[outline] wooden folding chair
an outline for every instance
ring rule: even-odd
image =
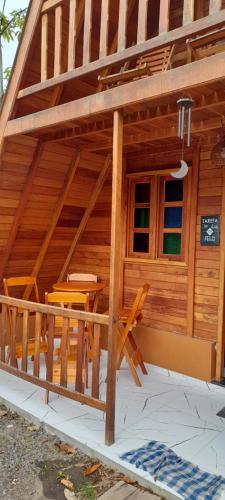
[[[68,283],[69,281],[92,282],[97,282],[98,280],[98,276],[93,274],[83,273],[71,273],[67,275],[67,279]]]
[[[139,365],[141,369],[143,374],[147,374],[147,371],[143,361],[142,355],[137,345],[133,335],[133,331],[142,318],[142,312],[143,306],[147,296],[150,286],[149,284],[146,284],[138,290],[134,303],[131,309],[124,309],[119,312],[119,319],[117,323],[119,335],[117,347],[116,362],[117,369],[119,369],[123,358],[125,356],[129,366],[136,385],[141,386],[141,382],[138,376],[136,369]]]
[[[40,304],[40,298],[36,278],[31,276],[25,276],[21,277],[3,278],[3,284],[4,292],[6,296],[13,296],[12,293],[13,293],[12,289],[23,288],[29,286],[34,292],[35,301]],[[27,354],[30,358],[34,356],[35,348],[34,340],[32,337],[28,342]],[[47,353],[47,346],[45,336],[42,332],[42,339],[40,347],[40,353]],[[18,342],[16,345],[16,359],[22,359],[22,343]],[[8,317],[9,321],[10,335],[12,335],[12,310],[9,305],[8,310]],[[17,313],[17,319],[23,316],[23,309],[18,308]],[[7,358],[7,362],[9,362],[10,356],[10,350],[9,348]]]
[[[75,319],[69,319],[68,331],[66,332],[67,344],[66,348],[67,364],[67,373],[66,377],[68,383],[75,384],[76,376],[76,370],[77,348],[79,339],[78,326],[78,321]],[[64,308],[72,308],[75,304],[76,308],[80,304],[86,311],[88,306],[88,298],[86,294],[74,292],[54,292],[45,294],[45,304],[49,305],[57,305]],[[84,354],[84,358],[82,361],[82,376],[83,384],[88,384],[88,365],[87,361],[88,339],[88,327],[86,327],[84,338],[84,346],[83,350]],[[60,382],[61,374],[61,357],[62,345],[54,350],[58,359],[53,361],[53,378],[52,382],[57,384]],[[61,339],[62,343],[64,340],[64,324],[62,316],[55,316],[54,331],[54,338]],[[49,399],[49,391],[46,391],[45,403],[48,403]]]
[[[135,68],[129,69],[127,70],[125,66],[123,68],[120,72],[115,74],[104,76],[99,75],[98,79],[101,84],[107,88],[117,86],[130,81],[152,75],[161,72],[169,70],[172,66],[172,60],[175,48],[175,44],[161,48],[157,49],[149,53],[142,56],[137,60]]]
[[[73,281],[78,282],[93,282],[97,283],[98,281],[98,276],[94,274],[84,273],[71,273],[67,275],[67,282]],[[91,297],[90,298],[90,294],[88,294],[89,302],[89,310],[93,311],[93,307],[95,302],[95,297],[93,297],[93,293]],[[96,301],[96,305],[97,307],[98,300],[97,298]]]
[[[217,53],[225,51],[225,27],[214,31],[191,39],[186,39],[187,51],[187,64],[197,60],[217,54]]]

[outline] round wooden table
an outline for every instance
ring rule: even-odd
[[[83,281],[85,282],[77,281],[71,281],[69,282],[59,282],[54,284],[53,287],[54,291],[69,292],[78,292],[92,294],[95,296],[93,305],[92,312],[97,312],[97,308],[98,304],[99,296],[102,291],[106,286],[106,284],[101,282],[89,282]]]

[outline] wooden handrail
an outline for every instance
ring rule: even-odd
[[[26,310],[33,312],[36,312],[48,315],[59,316],[66,318],[74,319],[82,321],[96,323],[100,325],[109,325],[109,316],[101,314],[75,310],[73,309],[65,309],[61,307],[51,306],[34,302],[27,301],[11,297],[7,297],[3,295],[0,295],[0,304],[3,304]]]

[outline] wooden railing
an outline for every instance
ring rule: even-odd
[[[93,15],[94,4],[94,0],[68,0],[69,4],[69,20],[65,19],[69,26],[66,42],[68,46],[62,51],[64,35],[63,36],[64,9],[62,0],[46,0],[43,5],[42,12],[41,69],[41,81],[46,81],[49,77],[49,58],[52,58],[52,53],[48,49],[48,42],[49,38],[48,33],[48,18],[50,13],[55,16],[54,55],[54,76],[55,77],[64,72],[73,70],[74,68],[88,65],[93,60],[100,60],[114,53],[119,53],[123,51],[127,48],[127,37],[129,22],[131,18],[134,7],[137,13],[136,26],[136,34],[131,44],[137,45],[146,41],[149,39],[148,27],[148,22],[151,6],[151,0],[120,0],[119,5],[118,20],[113,19],[113,23],[116,27],[114,35],[110,34],[111,41],[109,44],[110,0],[102,0],[99,25],[99,40],[93,39],[92,32],[93,23],[97,22]],[[155,36],[168,32],[170,28],[171,8],[171,4],[170,0],[160,0],[159,11],[156,18],[153,22],[155,26]],[[199,0],[184,0],[183,4],[182,25],[184,26],[195,21]],[[222,0],[210,0],[209,5],[209,15],[214,14],[222,9]],[[82,61],[76,61],[76,46],[80,37],[83,47]],[[98,47],[98,52],[92,59],[92,49],[93,45]],[[156,17],[156,13],[153,10],[152,15]],[[65,56],[66,53],[67,61],[63,60]]]
[[[109,317],[104,315],[44,305],[4,296],[0,296],[0,303],[2,309],[0,327],[0,368],[3,370],[52,392],[93,407],[107,413],[107,403],[99,398],[100,347],[100,325],[108,326]],[[78,320],[77,352],[74,358],[74,365],[75,373],[73,387],[67,379],[68,358],[67,354],[70,331],[69,320]],[[88,364],[88,370],[91,375],[91,390],[87,388],[83,378],[84,366],[85,333],[88,325],[92,325],[93,338],[91,360]],[[60,364],[59,381],[54,382],[54,363],[55,358],[54,347],[55,323],[56,317],[62,321],[62,335],[60,343]],[[30,337],[34,346],[33,361],[30,361],[31,354],[29,347],[31,342]],[[45,350],[41,352],[41,346],[45,343]],[[17,355],[19,346],[20,356]]]

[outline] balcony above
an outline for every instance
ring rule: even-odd
[[[119,73],[125,69],[135,68],[138,60],[144,54],[154,54],[154,52],[174,44],[173,57],[168,69],[187,64],[188,60],[186,40],[224,27],[225,21],[225,0],[44,0],[41,14],[29,55],[30,64],[22,79],[18,95],[16,113],[13,117],[19,117],[94,94],[107,88],[102,82],[102,77]]]

